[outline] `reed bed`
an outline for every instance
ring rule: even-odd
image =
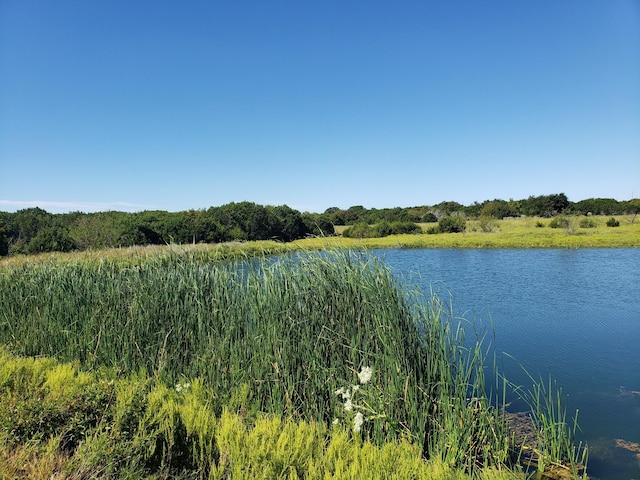
[[[44,355],[78,363],[88,370],[106,366],[124,373],[146,371],[176,388],[197,378],[206,384],[219,404],[241,405],[245,416],[262,412],[325,425],[339,423],[354,435],[378,445],[404,439],[420,447],[422,456],[475,475],[490,466],[501,467],[510,463],[508,433],[499,413],[503,396],[488,397],[484,376],[485,361],[482,341],[466,342],[463,326],[439,298],[404,288],[381,261],[370,255],[351,251],[308,252],[274,258],[262,257],[237,261],[212,261],[209,251],[166,251],[161,255],[103,257],[86,260],[53,257],[37,262],[13,262],[0,269],[0,340],[12,354],[34,357]]]

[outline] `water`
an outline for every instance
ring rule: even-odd
[[[423,291],[438,290],[441,296],[451,293],[456,312],[476,321],[479,330],[490,331],[488,337],[498,355],[500,368],[512,382],[522,385],[530,385],[522,365],[535,377],[541,376],[546,382],[550,375],[562,389],[568,412],[579,410],[580,440],[586,441],[590,448],[589,473],[591,477],[610,480],[640,479],[640,458],[616,445],[615,438],[640,444],[640,395],[631,392],[640,390],[640,249],[518,250],[382,250],[375,252],[398,274],[418,284]]]

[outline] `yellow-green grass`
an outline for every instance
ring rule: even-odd
[[[263,414],[248,416],[239,404],[220,405],[214,393],[197,379],[185,380],[180,386],[168,385],[156,377],[139,374],[118,378],[113,371],[83,372],[75,365],[43,357],[34,359],[14,356],[0,348],[0,479],[105,478],[264,479],[403,479],[464,480],[472,477],[438,459],[424,460],[417,445],[405,439],[375,445],[344,427]],[[525,478],[522,474],[504,469],[487,468],[478,474],[477,479],[502,480]]]
[[[640,247],[640,219],[632,223],[633,216],[615,216],[620,223],[620,227],[608,227],[606,223],[610,216],[575,217],[569,217],[570,228],[550,228],[551,220],[531,217],[515,218],[494,221],[493,231],[489,232],[483,231],[478,220],[467,220],[467,230],[463,233],[410,235],[396,235],[382,238],[362,239],[350,239],[341,237],[327,240],[332,246],[363,248],[593,248]],[[580,228],[580,220],[588,218],[596,222],[596,228]],[[323,240],[316,239],[297,242],[306,245],[315,245]],[[424,232],[437,223],[421,224]],[[347,227],[338,225],[336,232],[341,234]]]

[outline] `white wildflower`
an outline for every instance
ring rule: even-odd
[[[347,411],[352,411],[353,409],[353,404],[350,398],[346,400],[344,404],[344,410]]]
[[[332,423],[334,425],[338,425],[339,421],[339,419],[337,418],[335,418]]]
[[[353,384],[352,389],[354,392],[358,391],[360,387],[358,386],[360,385],[354,385]]]
[[[364,367],[363,367],[360,373],[358,373],[358,377],[361,384],[365,384],[369,382],[371,380],[372,374],[372,368],[368,366]]]
[[[364,422],[364,418],[362,413],[361,412],[357,412],[354,418],[354,422],[353,431],[357,433],[358,431],[359,433]]]
[[[351,398],[351,393],[349,389],[347,388],[342,392],[341,396],[344,401],[350,400]]]
[[[346,388],[342,387],[338,389],[333,393],[337,396],[343,395],[345,393],[345,389]]]
[[[177,385],[176,383],[175,389],[177,393],[181,393],[182,391],[190,388],[190,383],[186,383],[182,384],[178,383]]]

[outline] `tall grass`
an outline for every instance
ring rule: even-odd
[[[251,420],[229,406],[222,408],[209,389],[196,379],[182,384],[180,389],[170,388],[156,378],[139,375],[114,377],[113,372],[105,369],[88,374],[69,364],[60,364],[48,358],[31,359],[11,356],[0,347],[0,479],[26,478],[40,480],[55,478],[154,479],[174,478],[195,479],[297,478],[318,479],[397,479],[464,480],[470,477],[463,472],[449,467],[438,459],[422,461],[418,446],[406,439],[378,445],[359,437],[353,437],[346,429],[310,421],[295,420],[277,415],[260,414]],[[487,469],[478,475],[482,479],[505,480],[519,478],[510,471]]]
[[[359,435],[379,445],[403,438],[422,446],[422,456],[474,473],[489,465],[500,466],[509,462],[508,435],[499,414],[499,399],[487,398],[484,374],[485,360],[482,342],[465,343],[464,329],[437,297],[406,291],[386,266],[373,256],[349,251],[333,251],[239,261],[213,262],[206,256],[171,254],[73,261],[15,262],[0,270],[0,340],[12,353],[29,356],[49,355],[65,361],[78,361],[86,368],[110,367],[122,372],[149,371],[170,384],[183,384],[187,378],[201,378],[220,403],[241,405],[245,414],[261,411],[326,425],[344,416],[346,409],[334,391],[357,382],[357,373],[365,366],[373,370],[372,382],[360,389],[364,402],[354,407],[364,421]]]

